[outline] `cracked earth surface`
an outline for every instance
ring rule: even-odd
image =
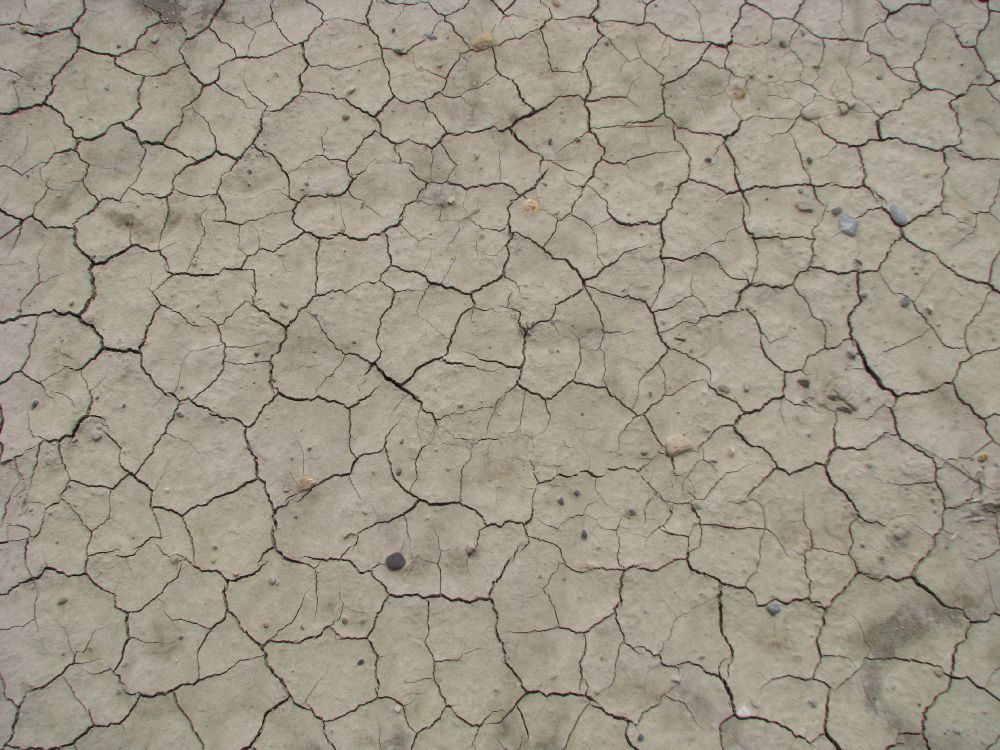
[[[1000,469],[1000,3],[969,0],[235,0],[0,0],[0,494],[0,743],[10,748],[347,749],[996,748],[1000,737]]]

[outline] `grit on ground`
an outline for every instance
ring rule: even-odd
[[[0,745],[11,749],[154,750],[984,750],[1000,743],[1000,0],[27,0],[0,0]]]

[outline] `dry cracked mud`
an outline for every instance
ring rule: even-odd
[[[0,0],[0,719],[4,748],[272,750],[837,749],[971,750],[1000,744],[1000,0]]]

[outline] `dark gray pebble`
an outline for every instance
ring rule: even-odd
[[[835,207],[831,209],[831,213],[835,216],[839,216],[842,212],[842,208],[840,207]]]
[[[399,552],[394,552],[387,556],[385,563],[388,569],[392,571],[397,571],[402,569],[406,564],[406,560],[403,554]]]
[[[561,506],[565,504],[565,501],[563,497],[559,497],[557,500],[557,503]]]
[[[781,612],[781,605],[776,601],[771,601],[766,608],[768,612],[771,616],[775,616]]]
[[[424,35],[426,39],[433,41],[437,40],[438,37],[433,33],[429,32]]]
[[[904,308],[908,308],[911,302],[910,297],[903,295],[900,300],[900,306]]]
[[[587,540],[588,536],[588,532],[584,529],[582,530],[581,531],[580,536],[581,540]]]
[[[800,386],[804,388],[809,388],[811,383],[809,379],[805,378],[802,378],[797,381]]]

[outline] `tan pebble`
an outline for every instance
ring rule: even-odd
[[[493,46],[494,40],[492,33],[487,31],[480,34],[473,38],[470,44],[471,48],[478,51],[486,49]]]
[[[681,434],[675,434],[667,437],[664,443],[666,452],[668,456],[673,457],[694,450],[694,446],[690,439],[685,435]]]
[[[454,205],[457,199],[453,196],[449,196],[446,201],[448,205]]]
[[[471,556],[476,552],[477,548],[476,544],[471,543],[466,546],[466,555]]]
[[[977,456],[977,461],[981,463],[983,463],[987,461],[989,457],[987,453],[982,453]]]
[[[734,87],[728,91],[730,98],[737,100],[742,100],[746,98],[747,92],[744,88],[740,87]]]
[[[296,483],[297,488],[301,491],[307,491],[316,485],[316,480],[311,476],[307,475],[299,478]]]
[[[539,202],[534,198],[527,198],[524,203],[524,210],[529,213],[534,213],[538,211],[539,207]]]

